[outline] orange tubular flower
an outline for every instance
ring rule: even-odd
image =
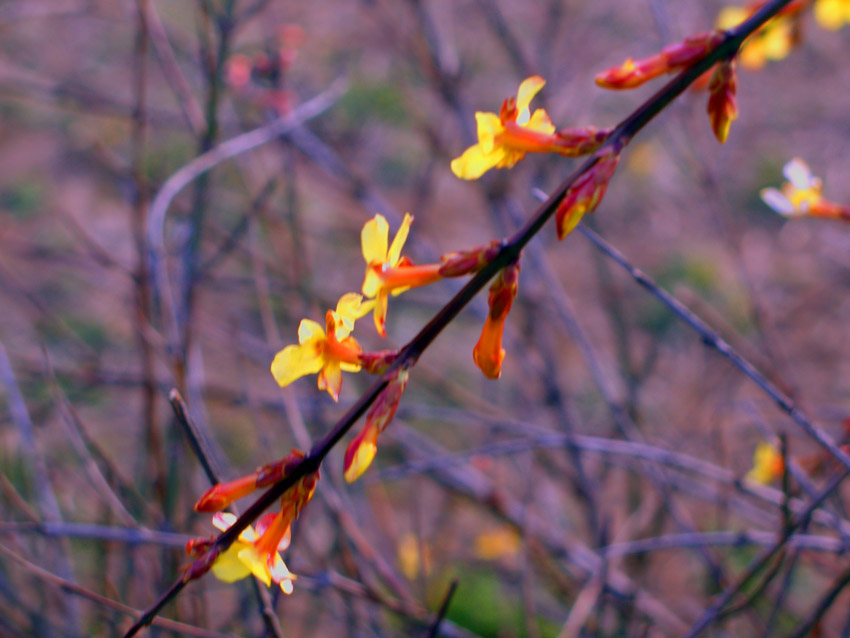
[[[470,147],[459,157],[452,161],[451,170],[459,178],[469,180],[477,179],[492,168],[511,168],[529,152],[555,153],[572,157],[589,153],[596,149],[608,135],[609,131],[596,129],[592,127],[561,130],[557,132],[548,115],[544,109],[536,109],[532,114],[529,108],[531,100],[545,86],[545,80],[538,76],[532,76],[523,81],[519,87],[517,96],[505,100],[498,115],[491,112],[476,112],[478,143]]]
[[[594,211],[602,199],[606,191],[608,183],[615,172],[619,159],[622,146],[618,145],[604,152],[597,163],[585,173],[579,177],[567,192],[556,213],[556,221],[558,236],[561,240],[574,229],[585,215]]]
[[[401,226],[392,242],[388,247],[389,226],[385,218],[379,214],[365,224],[361,232],[361,243],[363,255],[367,265],[362,289],[363,295],[370,299],[369,308],[374,303],[374,320],[377,331],[382,336],[386,336],[385,325],[389,294],[397,295],[411,288],[423,286],[437,281],[442,278],[439,272],[440,264],[414,265],[410,259],[401,256],[401,251],[408,235],[413,217],[407,212]]]
[[[667,46],[658,54],[636,61],[629,58],[620,66],[607,69],[596,76],[595,81],[600,87],[617,90],[634,88],[661,75],[678,71],[692,65],[707,55],[723,40],[724,34],[718,30],[689,37],[679,43]]]
[[[353,337],[349,336],[353,328],[355,320],[363,316],[372,308],[373,302],[363,303],[361,296],[355,293],[348,293],[339,300],[336,311],[328,311],[326,315],[326,327],[325,331],[317,322],[306,319],[302,320],[298,328],[299,345],[291,345],[278,352],[271,365],[271,372],[280,386],[284,387],[300,377],[308,374],[319,373],[317,384],[320,390],[327,390],[334,401],[338,401],[342,380],[341,371],[356,372],[361,368],[359,357],[362,351],[361,347]]]
[[[352,483],[364,473],[376,455],[378,435],[386,429],[395,414],[409,378],[409,369],[401,369],[388,384],[368,412],[363,430],[349,443],[344,456],[344,475],[347,482]]]
[[[783,172],[788,181],[782,185],[781,190],[774,188],[768,188],[762,189],[760,194],[762,199],[767,205],[780,214],[789,218],[814,217],[837,219],[850,221],[850,205],[840,205],[824,199],[821,194],[822,182],[819,178],[813,176],[808,166],[800,158],[794,158],[784,166]]]
[[[305,454],[297,449],[292,449],[290,454],[278,461],[264,465],[251,474],[228,482],[216,484],[205,492],[195,504],[194,509],[199,512],[215,512],[223,510],[233,502],[259,489],[269,486],[278,481],[288,474],[305,458]]]
[[[737,78],[733,60],[728,60],[718,64],[709,84],[709,97],[707,109],[712,128],[718,141],[724,143],[727,139],[731,123],[738,117],[736,98]]]
[[[505,321],[508,315],[518,289],[519,263],[515,262],[501,271],[490,288],[490,294],[488,299],[489,311],[480,338],[473,350],[473,358],[476,364],[487,377],[494,379],[499,378],[501,373],[501,366],[506,353],[502,346],[502,339]]]

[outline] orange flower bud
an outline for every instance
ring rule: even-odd
[[[519,262],[515,263],[504,268],[490,287],[490,294],[488,299],[489,311],[480,338],[473,350],[473,358],[476,364],[488,378],[498,378],[501,373],[501,366],[505,356],[505,351],[502,347],[502,340],[504,324],[518,290]]]
[[[598,74],[595,79],[596,84],[604,88],[620,90],[634,88],[663,74],[678,71],[694,64],[704,57],[722,41],[724,36],[723,31],[711,31],[686,38],[681,42],[667,46],[659,53],[637,61],[629,58],[620,66],[610,68]]]
[[[251,493],[256,489],[256,475],[252,474],[229,482],[217,484],[212,487],[201,496],[193,508],[199,512],[214,512],[219,511],[227,507],[230,503]]]
[[[617,167],[622,146],[618,145],[606,151],[595,165],[579,177],[573,185],[569,188],[556,213],[556,221],[558,236],[561,240],[574,229],[585,215],[594,211],[604,196],[607,186]]]
[[[362,475],[372,462],[377,450],[377,439],[379,434],[384,431],[392,420],[395,414],[409,379],[409,369],[401,369],[388,384],[371,407],[366,417],[366,424],[363,429],[348,445],[344,459],[344,475],[347,482],[353,482]]]
[[[709,95],[707,110],[713,131],[718,140],[722,143],[726,141],[731,124],[738,116],[736,101],[737,76],[733,60],[728,60],[718,64],[709,84]]]

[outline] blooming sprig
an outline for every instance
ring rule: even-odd
[[[499,114],[479,111],[475,113],[478,142],[466,150],[462,155],[451,162],[451,170],[457,177],[467,180],[477,179],[492,168],[511,168],[529,152],[542,153],[555,153],[565,156],[574,157],[592,152],[607,138],[609,131],[592,127],[557,130],[544,109],[530,110],[530,102],[546,83],[540,76],[531,76],[520,84],[516,97],[509,97],[504,101]]]
[[[266,545],[276,540],[277,532],[267,534],[268,529],[280,527],[279,520],[282,514],[268,513],[259,519],[256,530],[250,526],[241,532],[237,540],[226,550],[217,556],[211,567],[212,572],[219,580],[230,583],[240,580],[252,574],[268,586],[273,582],[278,585],[285,594],[291,594],[296,576],[290,572],[279,553],[286,550],[290,544],[291,534],[288,528],[279,540],[275,549],[269,550],[260,547],[261,539],[266,538]],[[186,554],[198,558],[212,545],[213,538],[206,539],[191,539],[186,546]],[[229,529],[237,520],[236,516],[228,512],[217,512],[212,519],[213,526],[222,531]]]
[[[837,219],[850,221],[850,205],[842,205],[826,200],[821,193],[823,185],[820,179],[813,176],[807,164],[799,158],[794,158],[784,166],[783,173],[787,180],[779,189],[771,187],[762,189],[760,193],[762,200],[771,208],[778,213],[788,218],[815,217]]]
[[[315,321],[304,319],[300,322],[298,330],[299,344],[288,346],[276,354],[271,366],[271,372],[278,384],[283,388],[306,374],[319,373],[317,384],[320,390],[327,390],[334,401],[338,401],[342,383],[342,371],[355,372],[360,370],[362,349],[357,341],[350,336],[356,320],[370,311],[375,302],[364,302],[360,294],[348,293],[339,300],[335,311],[327,310],[325,329]]]
[[[407,212],[391,244],[389,244],[389,226],[383,215],[377,214],[365,224],[361,232],[361,245],[363,256],[367,265],[361,293],[374,305],[374,323],[380,336],[386,336],[386,318],[389,294],[398,295],[409,289],[434,283],[443,277],[439,272],[440,264],[415,265],[410,259],[401,255],[401,251],[406,240],[414,218]]]
[[[217,551],[213,538],[192,539],[187,543],[186,552],[197,560],[184,571],[184,581],[197,578],[210,569],[221,580],[232,582],[252,574],[269,586],[273,582],[279,585],[284,593],[291,593],[295,575],[288,570],[279,553],[288,547],[292,523],[312,498],[320,475],[318,470],[302,477],[280,497],[280,512],[266,514],[258,523],[256,531],[249,526],[225,552]],[[231,514],[220,512],[233,502],[259,489],[270,486],[286,477],[305,459],[305,453],[293,449],[289,455],[278,461],[261,467],[251,474],[229,482],[216,484],[204,493],[195,505],[195,510],[201,512],[218,512],[213,518],[213,525],[223,531],[230,528],[237,518]]]

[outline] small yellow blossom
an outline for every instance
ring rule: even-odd
[[[778,449],[773,445],[765,441],[763,441],[758,444],[754,453],[753,462],[753,468],[747,473],[746,478],[762,484],[767,485],[779,479],[782,475],[784,471],[784,461],[782,456]]]
[[[819,25],[828,30],[837,30],[846,24],[850,24],[850,0],[816,0],[814,7],[814,16]]]
[[[781,190],[770,187],[761,190],[760,194],[763,201],[770,207],[781,215],[792,218],[808,216],[850,220],[850,206],[844,206],[828,201],[821,196],[822,182],[819,178],[813,176],[809,168],[804,161],[798,158],[794,158],[784,166],[783,173],[788,181],[781,186]]]
[[[289,571],[279,553],[287,548],[291,537],[288,526],[284,529],[281,528],[282,513],[266,515],[259,521],[256,532],[250,525],[245,529],[234,543],[216,559],[212,566],[213,574],[220,580],[231,583],[244,578],[252,574],[268,586],[273,582],[279,585],[284,594],[291,594],[296,576]],[[230,528],[236,520],[236,516],[226,512],[218,512],[213,517],[213,524],[217,529],[224,531]]]
[[[531,100],[545,86],[545,80],[539,76],[531,76],[520,84],[516,97],[510,97],[504,101],[499,114],[488,112],[475,112],[478,142],[466,150],[462,155],[451,162],[451,170],[457,177],[467,180],[477,179],[492,168],[511,168],[529,152],[547,153],[551,152],[570,157],[586,154],[596,149],[610,132],[592,127],[556,130],[545,110],[537,109],[532,113],[529,107]]]
[[[299,344],[288,346],[276,354],[271,366],[271,372],[280,386],[284,387],[300,377],[308,374],[319,373],[317,384],[320,390],[327,390],[334,400],[338,401],[342,380],[341,371],[356,372],[361,368],[359,357],[362,351],[356,340],[350,336],[355,320],[370,311],[374,302],[363,303],[361,295],[354,293],[348,293],[339,300],[336,311],[328,311],[326,315],[326,328],[322,329],[321,325],[308,319],[303,319],[298,327]]]
[[[377,214],[365,224],[361,232],[361,242],[362,252],[367,265],[362,290],[363,295],[369,299],[370,309],[374,303],[374,321],[377,330],[382,336],[386,336],[385,325],[389,294],[397,295],[411,288],[427,285],[441,279],[440,269],[441,264],[414,265],[409,258],[400,255],[414,217],[406,213],[400,228],[389,247],[389,226],[383,215]]]

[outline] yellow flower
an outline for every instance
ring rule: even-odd
[[[326,315],[326,330],[322,329],[321,325],[308,319],[303,319],[298,327],[299,345],[291,345],[278,352],[271,365],[271,372],[280,386],[284,387],[300,377],[308,374],[319,373],[317,384],[320,390],[327,390],[334,400],[338,401],[342,380],[341,371],[356,372],[361,368],[359,357],[361,349],[356,340],[350,336],[355,320],[363,316],[372,308],[373,302],[363,303],[361,295],[354,293],[348,293],[339,300],[336,311],[328,311]]]
[[[374,304],[374,318],[376,329],[382,336],[386,336],[385,325],[389,294],[397,295],[411,288],[433,283],[442,277],[440,273],[441,264],[415,265],[407,258],[401,256],[401,250],[407,238],[413,217],[407,212],[400,227],[388,249],[389,226],[385,218],[379,214],[365,224],[361,232],[361,243],[363,255],[367,265],[362,290],[363,295],[370,299],[370,304]]]
[[[739,60],[745,68],[760,69],[769,61],[782,59],[788,56],[790,51],[797,41],[797,26],[795,22],[795,15],[800,12],[800,7],[791,6],[791,10],[780,14],[772,19],[745,40],[739,52]],[[754,7],[736,7],[732,6],[723,8],[717,17],[716,28],[725,30],[735,27],[752,15]]]
[[[814,7],[814,15],[817,22],[823,27],[830,30],[836,30],[842,27],[845,23],[850,24],[850,0],[816,0]]]
[[[780,478],[784,471],[784,461],[781,454],[777,448],[768,442],[763,441],[758,444],[754,453],[753,462],[753,468],[747,473],[746,478],[765,485],[769,484]]]
[[[230,583],[246,577],[252,574],[268,586],[273,582],[279,585],[284,594],[291,594],[296,576],[289,571],[279,553],[287,548],[291,537],[288,523],[284,522],[283,512],[276,514],[268,514],[258,521],[257,532],[250,526],[245,529],[228,549],[216,558],[212,566],[213,574],[220,580]],[[213,524],[217,529],[224,531],[231,527],[236,520],[236,516],[230,513],[220,512],[214,515]]]
[[[528,106],[532,99],[545,85],[545,80],[538,76],[532,76],[523,81],[519,87],[516,98],[510,98],[506,100],[499,115],[491,112],[476,112],[478,143],[465,151],[460,157],[453,160],[450,167],[458,178],[470,180],[478,178],[491,168],[509,168],[513,166],[529,152],[544,152],[552,150],[552,134],[556,131],[545,109],[536,109],[532,115]]]
[[[786,217],[799,217],[808,216],[850,220],[850,206],[842,206],[826,200],[821,195],[822,181],[812,175],[809,168],[804,161],[798,158],[794,158],[784,166],[783,172],[788,181],[782,185],[781,190],[774,188],[766,188],[761,190],[760,194],[763,201],[775,211]]]

